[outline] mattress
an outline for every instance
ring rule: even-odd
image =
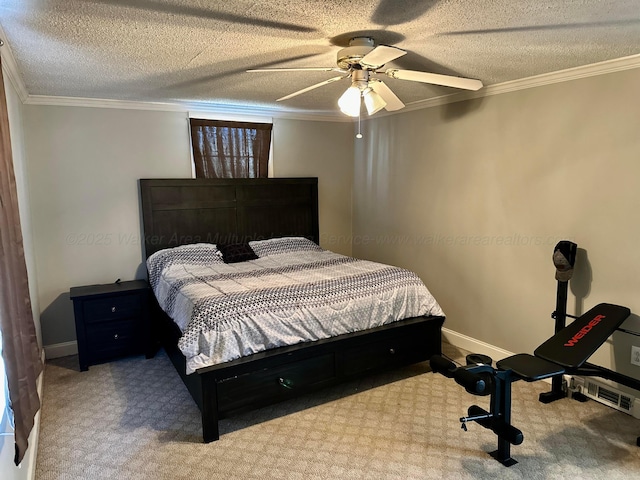
[[[160,306],[182,331],[178,346],[187,359],[187,373],[191,374],[200,368],[226,362],[269,349],[322,339],[372,328],[406,318],[421,316],[444,316],[443,310],[417,275],[405,269],[342,255],[323,249],[305,238],[292,237],[249,242],[250,260],[228,262],[218,247],[212,244],[193,244],[162,250],[149,257],[147,263],[150,284]]]

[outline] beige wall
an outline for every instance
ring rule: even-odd
[[[364,144],[356,144],[354,184],[354,254],[408,267],[418,272],[441,303],[447,317],[445,328],[512,352],[530,352],[552,334],[556,286],[551,258],[554,246],[561,238],[575,241],[582,251],[571,287],[569,311],[579,313],[600,302],[618,303],[640,313],[640,262],[638,210],[640,206],[640,102],[637,94],[640,70],[631,70],[392,116],[366,122]]]
[[[191,177],[187,114],[101,108],[42,106],[25,106],[25,122],[30,193],[44,345],[75,341],[75,329],[71,302],[68,295],[69,287],[145,277],[142,250],[137,179],[142,178]]]
[[[335,252],[350,255],[352,250],[351,233],[351,195],[353,180],[354,130],[352,124],[347,122],[325,122],[275,119],[274,123],[273,136],[273,172],[276,177],[292,177],[311,176],[319,178],[319,205],[320,245]]]
[[[25,106],[26,139],[35,249],[38,271],[39,302],[42,310],[41,321],[45,346],[68,344],[73,352],[75,335],[72,305],[68,294],[69,287],[146,277],[143,261],[137,179],[142,178],[177,178],[192,177],[187,115],[183,113],[100,108],[48,106]],[[273,132],[274,176],[320,176],[319,203],[322,244],[346,253],[350,253],[351,197],[353,150],[350,124],[335,124],[311,121],[275,121]],[[341,148],[337,152],[327,138],[334,139]],[[342,241],[332,243],[333,237]]]

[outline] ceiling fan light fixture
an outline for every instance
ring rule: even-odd
[[[350,86],[342,95],[338,101],[338,104],[342,113],[352,117],[358,117],[360,113],[361,103],[361,93],[360,89],[356,86]]]
[[[387,104],[383,98],[376,92],[370,88],[367,88],[363,93],[364,102],[368,113],[370,116],[376,113],[386,106]]]

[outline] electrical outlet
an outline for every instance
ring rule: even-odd
[[[640,347],[635,346],[631,346],[631,364],[635,365],[640,366]]]

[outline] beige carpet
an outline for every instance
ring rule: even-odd
[[[452,380],[430,372],[427,364],[419,364],[399,371],[373,376],[222,421],[220,441],[201,444],[200,414],[198,409],[163,351],[152,360],[136,357],[90,367],[88,372],[78,372],[77,357],[58,358],[46,364],[41,429],[36,472],[36,480],[71,479],[380,479],[621,479],[640,478],[640,449],[634,445],[640,433],[640,421],[595,402],[580,403],[567,398],[546,406],[537,401],[538,393],[549,388],[544,382],[514,384],[513,423],[524,432],[524,443],[511,449],[518,464],[506,469],[486,453],[497,448],[495,435],[474,423],[465,434],[458,421],[472,403],[488,409],[488,398],[469,395]],[[466,353],[445,344],[445,352],[453,358],[463,359]]]

